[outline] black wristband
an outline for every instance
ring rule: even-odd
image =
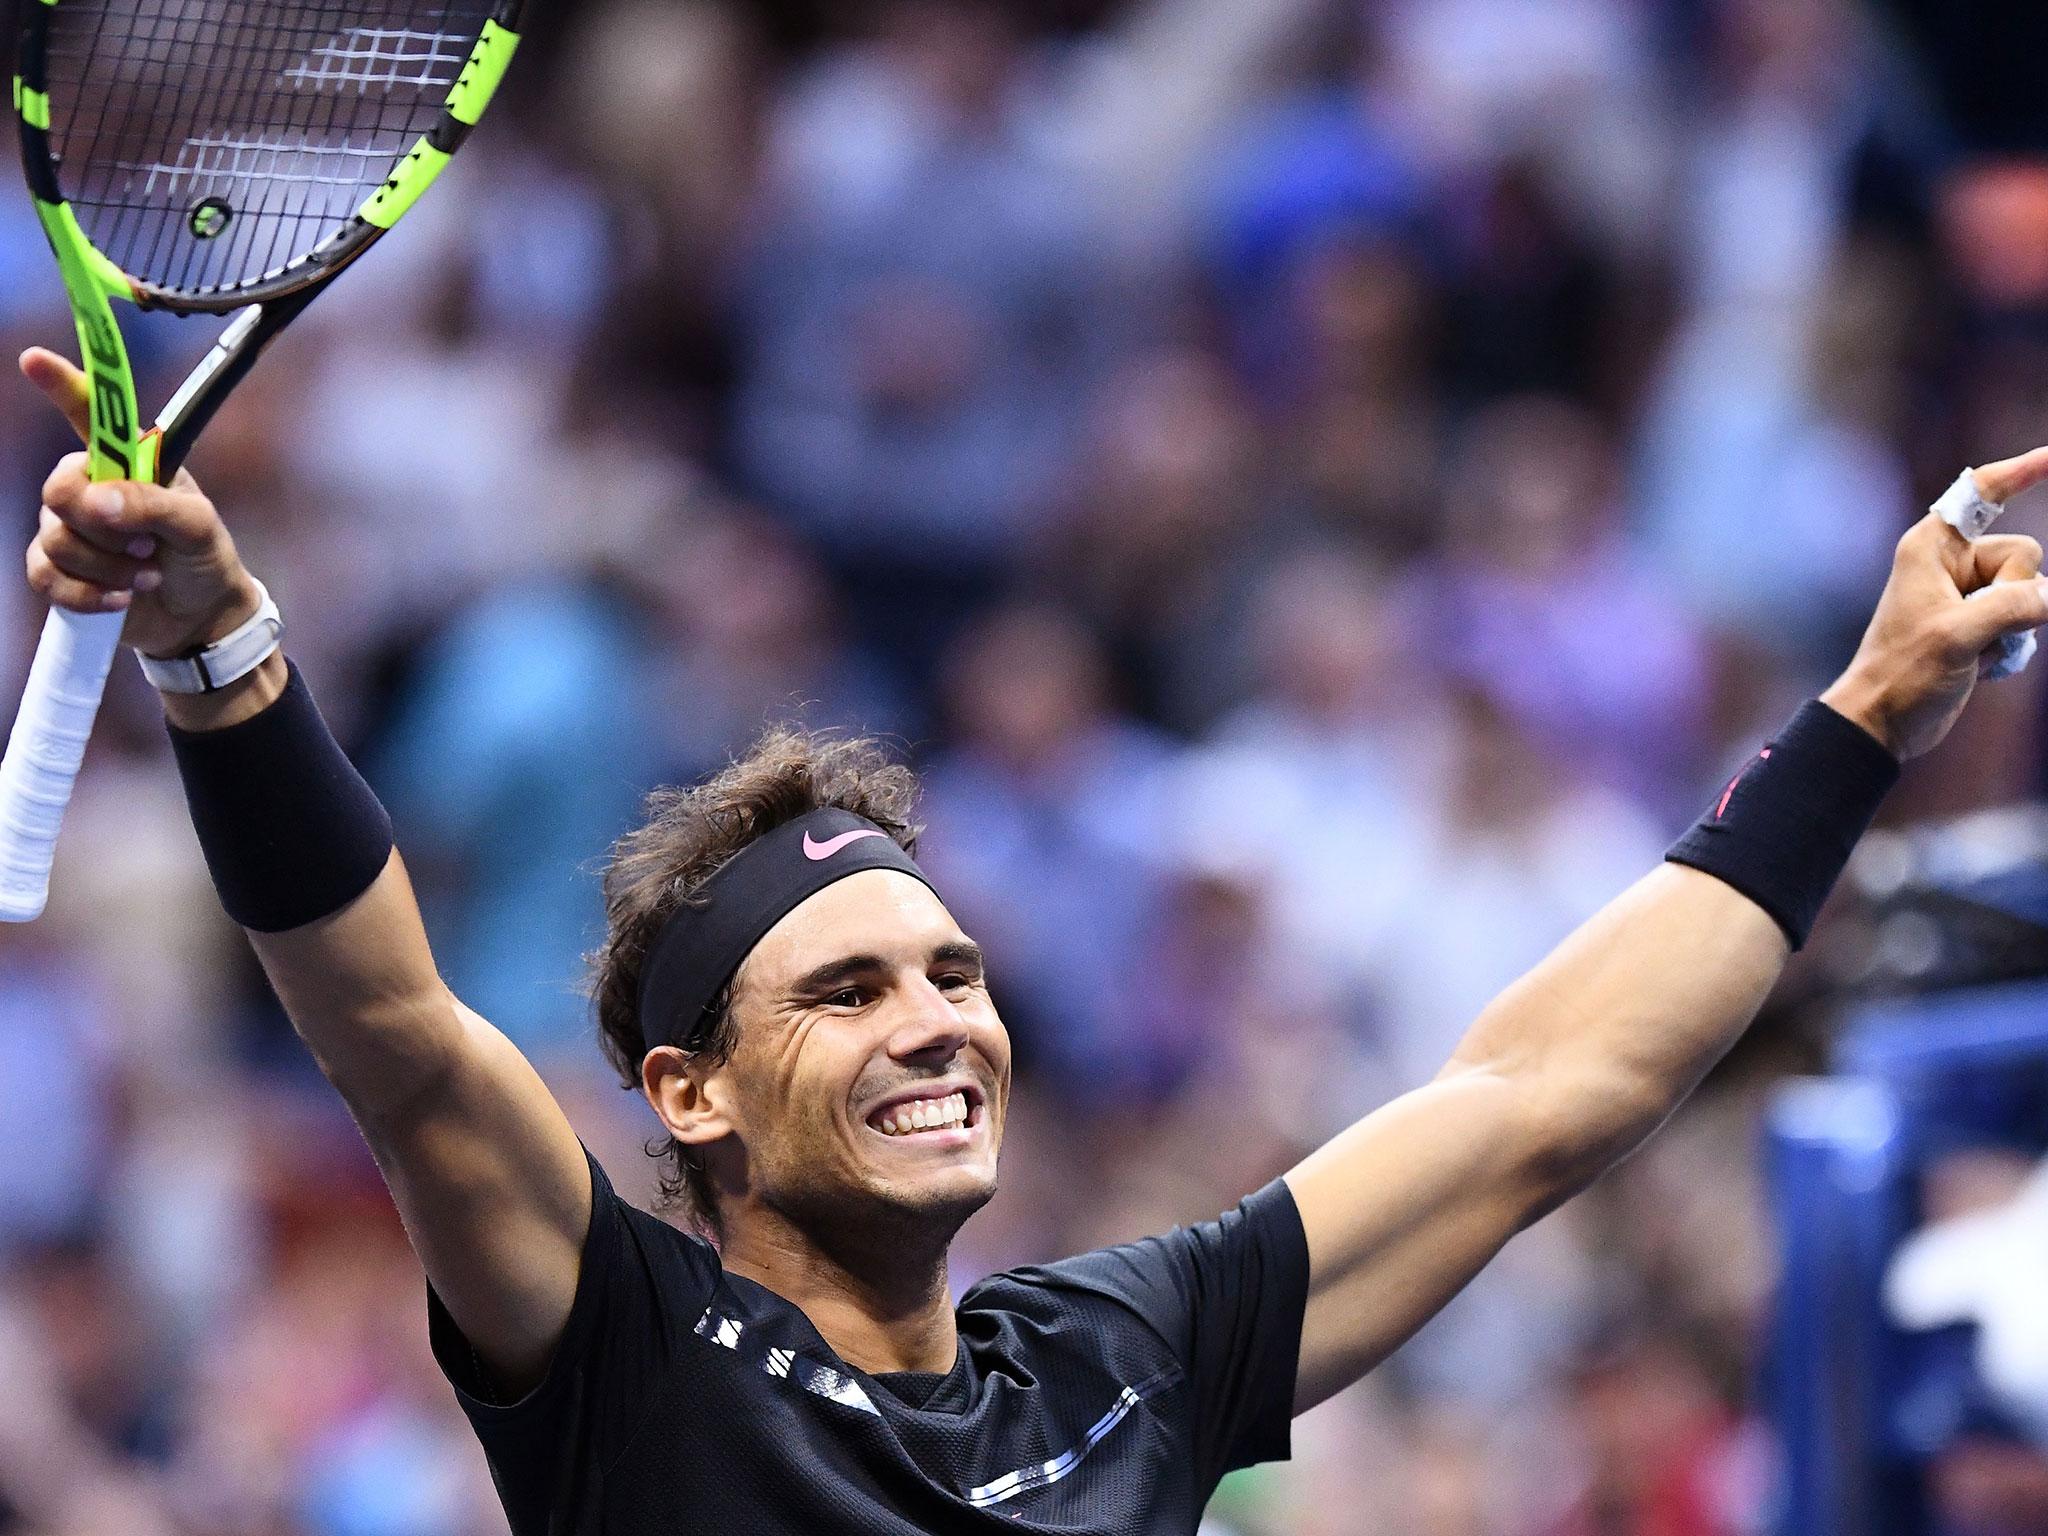
[[[1784,929],[1795,950],[1803,947],[1827,898],[1900,773],[1900,762],[1871,735],[1817,700],[1804,706],[1783,733],[1729,784],[1714,807],[1667,855],[1669,860],[1713,875],[1757,903]]]
[[[388,863],[394,840],[388,814],[334,739],[298,670],[292,666],[287,687],[275,702],[245,722],[214,732],[169,731],[193,823],[224,909],[241,926],[266,934],[289,931],[341,910],[368,889]]]

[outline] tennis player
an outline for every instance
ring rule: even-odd
[[[27,570],[37,592],[75,610],[127,607],[127,641],[152,660],[195,825],[226,910],[245,927],[301,1035],[352,1111],[385,1175],[428,1277],[432,1345],[483,1445],[517,1536],[578,1532],[1190,1533],[1226,1471],[1288,1455],[1290,1418],[1361,1378],[1451,1298],[1515,1234],[1591,1182],[1657,1128],[1748,1025],[1900,770],[1943,738],[2004,640],[2048,621],[2039,545],[2020,537],[1969,538],[1935,515],[1906,534],[1869,633],[1845,675],[1759,755],[1658,867],[1486,1010],[1435,1080],[1371,1115],[1213,1223],[980,1282],[955,1306],[946,1284],[949,1241],[994,1191],[1011,1079],[1011,1052],[981,955],[915,861],[911,776],[870,745],[781,733],[701,787],[656,798],[649,821],[614,850],[597,996],[605,1039],[670,1133],[678,1185],[717,1245],[625,1205],[524,1058],[439,980],[387,821],[279,649],[275,610],[196,484],[89,486],[78,457],[53,472]],[[38,350],[23,369],[78,424],[86,411],[77,371]],[[1979,500],[1999,501],[2048,474],[2048,451],[1976,473]]]

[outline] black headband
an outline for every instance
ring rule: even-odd
[[[648,948],[639,991],[639,1017],[644,1044],[695,1048],[707,1008],[762,937],[799,904],[845,877],[870,869],[896,870],[931,886],[931,882],[892,837],[870,821],[846,810],[817,809],[768,833],[735,854],[702,886],[697,899],[673,912]]]

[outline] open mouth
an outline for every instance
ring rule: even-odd
[[[981,1124],[984,1108],[980,1092],[968,1086],[943,1094],[891,1102],[870,1113],[866,1122],[870,1128],[887,1137],[907,1140],[961,1138]]]

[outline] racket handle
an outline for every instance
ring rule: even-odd
[[[125,623],[125,613],[83,614],[52,608],[42,634],[0,770],[0,921],[21,923],[34,920],[44,910],[59,831],[75,785]]]

